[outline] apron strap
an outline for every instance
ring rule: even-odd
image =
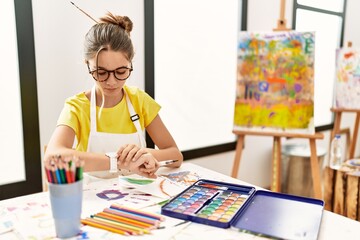
[[[141,145],[141,147],[146,147],[146,143],[145,139],[143,135],[143,131],[142,131],[139,119],[140,119],[139,115],[136,113],[130,100],[125,90],[124,91],[124,92],[126,100],[130,115],[130,118],[137,130],[138,135],[139,133],[139,138]]]
[[[134,125],[137,131],[141,145],[141,147],[145,148],[146,147],[146,143],[141,126],[139,121],[140,117],[139,116],[135,111],[131,102],[125,90],[123,90],[126,100],[130,116],[130,118]],[[97,127],[96,106],[96,87],[95,84],[92,88],[91,92],[90,109],[90,131],[97,132]]]
[[[90,107],[90,132],[97,132],[97,125],[96,108],[96,87],[95,84],[92,88],[91,92]]]

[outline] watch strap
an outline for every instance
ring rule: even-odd
[[[115,173],[118,172],[117,158],[117,154],[114,152],[110,152],[112,153],[108,153],[104,154],[108,157],[109,157],[110,164],[110,168],[109,172],[111,173]]]

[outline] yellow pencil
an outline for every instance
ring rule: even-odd
[[[127,235],[125,236],[131,235],[128,232],[117,229],[110,227],[107,226],[102,224],[99,224],[95,222],[90,221],[87,219],[81,219],[81,223],[84,224],[94,227],[106,230],[112,232],[117,233],[123,235]]]
[[[121,222],[122,222],[139,227],[145,228],[148,229],[154,229],[155,227],[155,226],[149,223],[147,223],[141,222],[136,220],[123,217],[115,215],[115,214],[108,213],[104,212],[100,212],[100,213],[95,214],[95,216],[100,216],[104,217]]]
[[[143,216],[142,216],[135,214],[119,210],[108,208],[106,208],[102,211],[109,213],[128,218],[143,222],[152,224],[153,225],[157,227],[159,226],[159,220],[157,220]]]
[[[98,216],[93,216],[92,219],[102,222],[103,222],[110,225],[111,226],[123,228],[123,230],[135,231],[136,233],[141,234],[145,233],[149,234],[150,232],[149,230],[144,228],[140,228],[135,226],[124,223],[114,220],[109,219],[104,217]]]
[[[121,226],[110,223],[97,218],[88,218],[88,220],[95,222],[99,224],[102,224],[107,226],[110,227],[121,230],[127,232],[132,235],[141,235],[144,233],[142,232]]]

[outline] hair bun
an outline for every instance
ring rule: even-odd
[[[124,29],[129,35],[132,30],[133,26],[133,24],[129,17],[125,16],[123,16],[113,15],[112,13],[108,12],[104,17],[100,18],[100,23],[105,23],[117,25]]]

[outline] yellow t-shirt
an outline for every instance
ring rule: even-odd
[[[88,140],[90,129],[90,102],[84,92],[83,92],[67,99],[58,120],[57,125],[65,125],[71,127],[75,132],[77,143],[76,149],[80,151],[87,151]],[[125,96],[117,105],[111,108],[103,108],[100,118],[99,118],[98,114],[100,107],[96,106],[97,114],[96,113],[97,121],[97,131],[111,133],[121,133],[126,134],[131,133],[135,133],[136,129],[133,123],[130,119],[130,114],[127,106]],[[157,115],[161,107],[155,100],[142,90],[135,87],[123,86],[133,106],[135,111],[140,117],[139,121],[142,129],[148,126]]]

